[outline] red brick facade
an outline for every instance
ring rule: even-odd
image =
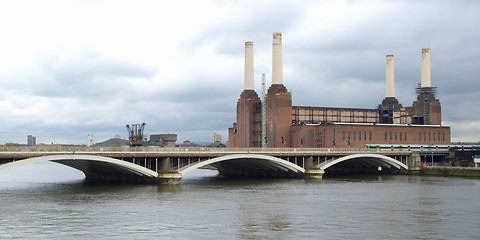
[[[237,103],[237,121],[229,131],[229,139],[228,146],[237,147],[261,147],[260,137],[261,139],[261,101],[257,94],[254,90],[244,90],[241,95]]]
[[[405,125],[385,124],[356,124],[335,123],[331,124],[307,125],[296,125],[292,126],[292,143],[291,147],[298,148],[313,148],[320,147],[331,148],[335,147],[342,148],[358,148],[362,147],[366,144],[378,144],[401,145],[405,146],[412,145],[446,145],[450,144],[450,127],[446,126]]]
[[[287,147],[291,146],[291,140],[292,112],[292,104],[291,93],[281,84],[273,84],[269,89],[266,98],[266,129],[267,147]]]
[[[267,147],[277,148],[282,147],[307,148],[357,148],[362,147],[366,144],[386,144],[407,146],[412,145],[450,145],[450,127],[441,125],[441,108],[440,103],[437,99],[420,95],[411,107],[398,109],[393,108],[392,121],[396,121],[395,115],[400,111],[404,112],[401,116],[418,124],[385,124],[379,123],[385,110],[390,108],[380,105],[376,114],[375,109],[328,108],[314,107],[302,107],[292,106],[292,100],[291,95],[281,83],[270,86],[266,99],[266,129]],[[261,101],[253,90],[247,90],[242,93],[237,105],[237,121],[229,131],[228,147],[261,147]],[[372,118],[376,118],[376,122],[372,123]],[[430,125],[425,125],[426,121]]]

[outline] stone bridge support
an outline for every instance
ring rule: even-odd
[[[180,182],[183,177],[183,175],[176,170],[172,170],[171,167],[170,161],[170,157],[165,157],[167,158],[159,158],[158,161],[157,174],[158,172],[157,180],[159,183],[164,184],[180,184]]]
[[[314,166],[313,157],[314,156],[311,156],[306,158],[304,164],[305,164],[304,168],[305,170],[304,174],[304,178],[311,179],[320,179],[323,177],[324,171],[323,169],[317,168]]]
[[[421,169],[421,157],[419,153],[412,153],[412,154],[408,160],[407,163],[408,166],[410,171],[420,171]]]

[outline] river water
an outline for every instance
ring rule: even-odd
[[[300,179],[258,179],[254,180],[226,179],[217,176],[214,170],[196,170],[185,176],[180,186],[134,185],[86,185],[81,182],[84,174],[54,163],[37,163],[0,171],[0,239],[306,239],[480,239],[480,179],[395,175],[327,178],[319,181],[311,181]]]

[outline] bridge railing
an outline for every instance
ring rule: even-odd
[[[156,146],[140,147],[131,147],[127,146],[117,147],[91,147],[67,145],[40,145],[38,146],[0,146],[0,152],[50,152],[54,153],[63,152],[71,153],[80,152],[88,153],[123,152],[142,152],[175,153],[204,152],[221,153],[223,152],[231,154],[236,152],[241,153],[256,153],[279,154],[286,153],[290,154],[323,153],[329,153],[327,152],[338,153],[369,152],[400,154],[407,154],[413,152],[406,149],[399,150],[397,149],[383,149],[349,148],[225,148],[203,147],[160,147]]]
[[[7,152],[81,152],[354,152],[365,151],[365,148],[225,148],[203,147],[161,147],[155,146],[141,147],[131,147],[127,146],[117,147],[91,147],[67,145],[41,145],[37,146],[0,146],[0,151]]]

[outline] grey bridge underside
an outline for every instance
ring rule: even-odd
[[[157,172],[136,164],[130,162],[109,157],[85,154],[75,154],[67,155],[64,154],[60,155],[50,155],[30,158],[16,161],[0,165],[0,170],[7,168],[38,162],[52,161],[80,170],[85,174],[87,179],[106,181],[110,181],[149,182],[157,180],[159,176]],[[195,169],[209,165],[215,167],[221,174],[230,175],[259,176],[297,176],[306,172],[304,168],[281,158],[259,154],[232,154],[195,162],[175,170],[182,175],[184,175]],[[332,172],[368,169],[377,169],[378,166],[382,166],[386,171],[393,170],[409,169],[406,165],[392,158],[378,154],[354,154],[324,162],[315,167],[328,172],[330,169]]]
[[[337,159],[324,162],[319,164],[317,167],[323,170],[327,173],[330,172],[334,173],[338,173],[365,172],[378,172],[378,167],[382,167],[382,171],[387,172],[395,172],[404,171],[408,170],[408,166],[401,162],[393,158],[384,155],[378,154],[365,154],[354,154],[345,156]]]
[[[305,172],[305,169],[291,162],[273,156],[258,154],[233,154],[214,158],[186,166],[178,169],[179,173],[185,174],[195,169],[209,165],[215,167],[222,175],[247,176],[251,175],[254,176],[289,176],[301,174]]]
[[[44,162],[49,161],[58,163],[80,170],[85,174],[87,179],[105,181],[127,181],[131,182],[140,181],[151,181],[157,177],[158,173],[147,168],[128,162],[108,157],[93,155],[49,155],[47,156],[35,157],[8,163],[6,164],[0,165],[0,170],[7,168],[38,162]]]

